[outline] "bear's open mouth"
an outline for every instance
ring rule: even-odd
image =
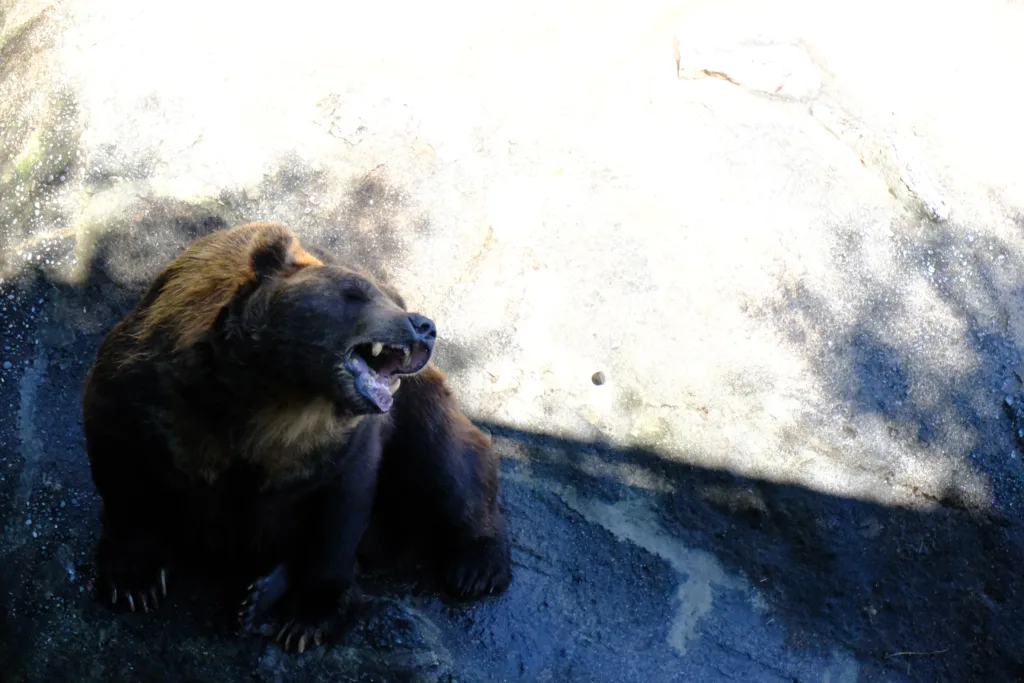
[[[431,351],[427,345],[419,342],[409,345],[396,345],[379,342],[354,345],[345,355],[344,366],[354,376],[356,389],[382,412],[387,412],[392,405],[393,395],[400,385],[400,376],[414,374],[422,369],[430,359]]]

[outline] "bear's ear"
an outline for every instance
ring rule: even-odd
[[[251,255],[250,260],[251,266],[258,280],[264,280],[284,272],[294,269],[296,265],[294,255],[291,248],[293,240],[292,236],[287,234],[276,234],[269,240],[256,246]]]

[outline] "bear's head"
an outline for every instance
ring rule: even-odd
[[[255,250],[251,263],[256,278],[240,291],[222,317],[223,338],[232,356],[282,389],[329,397],[341,411],[357,415],[383,413],[390,409],[402,377],[420,372],[430,360],[437,334],[435,324],[425,316],[407,311],[401,297],[387,286],[373,281],[369,276],[341,265],[297,264],[288,239]]]

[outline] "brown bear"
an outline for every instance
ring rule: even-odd
[[[305,250],[286,227],[271,223],[251,223],[198,238],[159,274],[139,303],[103,340],[86,382],[83,401],[84,430],[93,479],[103,501],[103,530],[97,553],[102,598],[149,612],[167,592],[167,572],[175,563],[193,560],[222,569],[248,589],[239,617],[246,628],[278,602],[286,614],[279,640],[301,651],[329,633],[353,593],[357,556],[370,528],[430,548],[447,591],[466,599],[506,589],[512,576],[506,525],[498,501],[498,461],[489,439],[459,409],[441,371],[431,361],[437,332],[431,319],[407,311],[402,297],[385,283]]]

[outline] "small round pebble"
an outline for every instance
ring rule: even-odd
[[[598,371],[593,374],[591,379],[594,384],[599,386],[604,384],[606,381],[606,376],[602,371]]]

